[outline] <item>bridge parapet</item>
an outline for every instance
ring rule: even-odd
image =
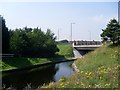
[[[73,47],[79,50],[93,50],[100,47],[102,44],[100,41],[74,41],[73,43]]]
[[[74,41],[74,43],[73,41],[74,45],[101,45],[102,44],[101,41]]]

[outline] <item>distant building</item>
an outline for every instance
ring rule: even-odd
[[[120,24],[120,0],[118,3],[118,21]]]

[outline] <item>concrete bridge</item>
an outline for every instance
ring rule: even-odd
[[[83,41],[74,41],[73,44],[73,48],[77,49],[78,50],[95,50],[95,49],[100,47],[102,45],[101,41],[93,41],[95,40],[91,41],[85,41],[81,40]]]
[[[97,48],[98,48],[102,45],[101,41],[85,41],[81,40],[83,41],[75,41],[72,43],[73,49],[73,51],[75,58],[79,58],[86,54],[87,53],[96,49]]]
[[[101,41],[74,41],[73,44],[73,48],[76,48],[78,50],[95,50],[95,49],[100,47],[102,45]]]

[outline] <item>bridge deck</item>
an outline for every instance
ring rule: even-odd
[[[87,41],[89,42],[85,41],[82,41],[78,42],[73,42],[73,48],[75,48],[79,50],[96,50],[94,49],[98,48],[102,46],[101,42],[95,41]]]
[[[100,47],[102,45],[73,45],[73,47],[82,47],[80,48],[85,47]]]

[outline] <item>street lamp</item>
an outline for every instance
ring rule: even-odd
[[[59,28],[58,30],[58,42],[59,40]]]
[[[118,3],[118,21],[120,25],[120,0]]]
[[[76,23],[71,23],[71,42],[72,40],[72,25]]]

